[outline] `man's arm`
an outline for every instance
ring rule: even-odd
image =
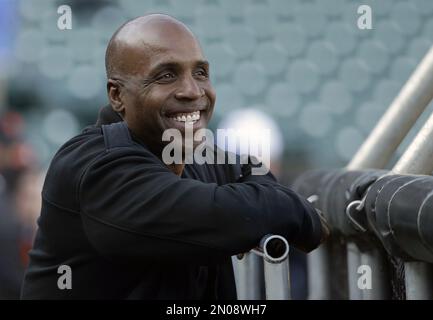
[[[146,263],[159,261],[174,262],[187,261],[203,263],[247,251],[256,246],[263,236],[270,233],[279,234],[287,238],[290,243],[311,250],[318,246],[322,233],[320,219],[312,206],[291,190],[276,183],[271,175],[254,180],[222,185],[202,182],[190,179],[182,179],[174,174],[150,152],[127,147],[114,148],[97,159],[84,171],[79,188],[80,203],[84,227],[90,241],[96,250],[108,258],[121,262]]]

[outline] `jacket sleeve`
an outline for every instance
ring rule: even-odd
[[[314,208],[291,190],[276,183],[272,175],[248,179],[241,183],[232,183],[219,186],[213,183],[205,183],[191,179],[180,178],[169,170],[161,161],[148,151],[127,147],[112,149],[97,158],[86,169],[81,178],[78,192],[84,228],[90,242],[100,254],[112,260],[128,263],[145,263],[161,261],[170,262],[195,262],[204,263],[242,252],[246,252],[257,245],[263,236],[270,233],[283,235],[292,244],[313,250],[319,243],[321,235],[321,225]]]

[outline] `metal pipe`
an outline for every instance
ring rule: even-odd
[[[370,266],[371,270],[371,289],[366,289],[362,290],[362,300],[380,300],[385,298],[389,298],[391,291],[390,279],[389,279],[387,266],[386,255],[384,249],[377,244],[373,243],[367,252],[369,254],[364,254],[361,250],[361,256],[360,266]],[[358,277],[362,276],[358,272]]]
[[[331,297],[331,280],[329,267],[330,265],[330,254],[328,248],[330,244],[328,243],[324,243],[316,249],[311,252],[307,255],[307,268],[308,290],[308,300],[329,300]],[[316,195],[311,195],[307,200],[313,204],[320,199]]]
[[[262,291],[264,291],[263,284],[263,259],[262,259],[251,251],[250,252],[240,255],[232,257],[233,266],[234,268],[236,288],[237,290],[237,296],[239,300],[259,300],[263,299]]]
[[[385,262],[385,258],[382,250],[374,245],[369,246],[368,250],[364,251],[359,251],[355,242],[348,241],[347,246],[348,273],[349,295],[349,300],[381,300],[390,299],[389,282],[389,277],[387,271],[383,266]],[[362,265],[368,266],[372,271],[372,282],[373,284],[371,289],[361,288],[358,286],[358,282],[360,275],[357,269]]]
[[[383,168],[388,162],[392,155],[414,124],[418,118],[433,98],[433,46],[430,49],[408,80],[390,106],[348,165],[347,169],[378,168]]]
[[[263,257],[266,295],[266,300],[290,300],[290,281],[288,260],[289,248],[288,242],[284,237],[277,235],[268,235],[263,238],[260,244],[259,248],[252,250],[256,254]]]
[[[363,293],[361,289],[357,285],[359,275],[358,274],[358,268],[362,265],[361,260],[361,255],[356,243],[352,242],[348,242],[346,247],[347,249],[347,258],[348,278],[349,296],[350,300],[363,300]],[[350,276],[354,274],[353,273],[357,276]],[[369,263],[371,262],[366,262]]]
[[[307,255],[308,286],[308,300],[326,300],[330,299],[331,295],[331,287],[330,276],[331,272],[329,267],[331,262],[329,261],[330,255],[328,251],[329,243],[323,243],[321,246]]]
[[[405,268],[405,276],[406,298],[408,300],[429,300],[433,299],[433,292],[432,288],[433,278],[433,269],[431,265],[427,263],[421,262],[405,262],[404,266]]]
[[[433,170],[433,112],[424,125],[394,167],[393,166],[392,172],[400,174],[425,174],[430,175]],[[421,262],[404,262],[405,270],[406,299],[411,300],[428,299],[432,299],[433,295],[433,266],[427,263]]]
[[[433,46],[430,49],[401,90],[388,109],[346,168],[350,170],[366,168],[382,168],[386,165],[398,146],[407,134],[433,97]],[[348,266],[348,270],[350,299],[356,299],[358,295],[358,288],[354,286],[354,277],[358,277],[357,271],[352,268],[360,259],[374,269],[380,266],[383,259],[378,251],[374,249],[372,252],[359,252],[359,257],[355,257],[355,250],[353,246],[348,243]],[[373,296],[379,299],[386,299],[390,297],[383,293],[387,292],[379,285],[373,290],[369,296]]]
[[[430,175],[433,170],[433,113],[432,113],[412,142],[395,165],[392,170],[393,173],[402,174],[423,174]]]

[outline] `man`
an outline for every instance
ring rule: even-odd
[[[48,171],[42,194],[43,202],[38,231],[22,290],[22,298],[187,299],[236,299],[236,293],[230,256],[245,252],[256,246],[263,236],[270,233],[283,235],[293,244],[308,251],[316,247],[326,237],[327,231],[322,229],[321,220],[312,206],[289,189],[277,184],[271,173],[263,176],[250,175],[251,165],[186,165],[182,163],[167,165],[161,160],[162,151],[167,142],[162,142],[162,134],[166,129],[175,128],[185,132],[185,122],[189,122],[195,131],[205,127],[211,117],[215,100],[215,93],[209,81],[209,66],[196,39],[187,27],[175,19],[165,15],[150,15],[137,18],[125,24],[113,35],[106,52],[107,88],[110,105],[102,110],[96,126],[90,127],[66,143],[55,156]],[[69,287],[59,286],[58,268],[63,265],[69,267],[72,275]]]

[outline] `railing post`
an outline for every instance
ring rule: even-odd
[[[308,294],[308,300],[325,300],[330,299],[331,293],[330,294],[331,286],[331,276],[330,278],[331,271],[329,267],[331,262],[329,261],[330,255],[328,251],[329,243],[323,243],[320,247],[311,252],[307,256]]]
[[[290,282],[288,258],[289,250],[289,246],[287,241],[284,237],[277,235],[266,235],[259,243],[258,247],[247,253],[232,257],[235,276],[238,300],[262,300],[263,284],[264,279],[265,295],[267,300],[286,300],[290,299]]]
[[[290,300],[290,282],[288,258],[289,250],[289,246],[287,240],[281,236],[277,235],[268,235],[262,239],[258,248],[253,250],[253,252],[263,257],[266,295],[266,300]]]
[[[433,269],[431,264],[420,262],[405,262],[404,266],[405,268],[405,276],[406,298],[408,300],[433,300],[433,292],[432,288],[433,278]]]
[[[262,292],[264,291],[263,284],[264,279],[263,274],[263,260],[258,256],[251,251],[250,252],[240,255],[232,257],[232,260],[234,269],[236,286],[237,292],[237,296],[239,300],[260,300],[264,298]]]

